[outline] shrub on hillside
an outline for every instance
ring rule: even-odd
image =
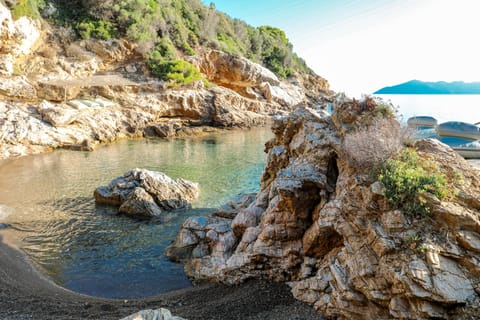
[[[152,74],[156,77],[160,79],[168,82],[170,86],[178,86],[188,84],[197,81],[201,80],[206,81],[201,73],[192,64],[188,62],[183,60],[161,61],[157,61],[150,59],[148,62],[148,66],[150,67]]]
[[[420,158],[416,151],[406,147],[397,157],[388,160],[382,165],[378,179],[385,187],[385,196],[387,200],[393,207],[402,209],[408,216],[422,217],[429,213],[429,209],[424,201],[421,200],[417,197],[423,193],[429,193],[434,195],[440,199],[444,199],[450,192],[451,187],[448,183],[446,178],[435,164],[428,160]]]
[[[84,20],[78,24],[77,29],[79,34],[82,39],[86,39],[95,38],[105,40],[116,37],[118,33],[116,28],[111,22],[103,20],[99,20],[95,21],[91,20]]]

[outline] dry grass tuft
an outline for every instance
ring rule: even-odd
[[[402,128],[396,120],[383,118],[375,121],[367,127],[345,135],[344,145],[345,155],[348,162],[352,167],[360,169],[373,169],[384,163],[388,159],[392,157],[402,150],[406,142],[410,139],[412,133],[410,129]],[[368,108],[369,104],[365,104],[365,107]]]

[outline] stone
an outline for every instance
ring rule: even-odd
[[[0,54],[0,76],[10,76],[14,73],[14,69],[13,62],[14,64],[14,59],[12,54]],[[0,51],[1,53],[1,48]]]
[[[406,219],[404,215],[401,210],[394,210],[392,211],[388,211],[382,214],[381,219],[381,223],[384,229],[390,232],[399,232],[405,230],[407,224]]]
[[[73,109],[66,105],[54,105],[44,100],[39,107],[39,112],[43,120],[49,123],[55,127],[62,127],[67,126],[71,124],[77,120],[78,114],[77,110]]]
[[[130,57],[134,53],[135,45],[131,43],[125,39],[110,39],[106,40],[92,39],[87,39],[89,40],[84,40],[79,43],[80,46],[100,57],[103,62],[108,64],[116,62],[120,62],[124,61]],[[130,72],[136,72],[134,71],[127,71]]]
[[[241,194],[237,196],[226,204],[217,209],[212,215],[215,216],[232,219],[237,215],[240,209],[249,207],[256,199],[256,193],[250,193],[248,194]]]
[[[199,259],[209,255],[211,246],[216,246],[217,250],[222,250],[222,254],[227,251],[232,247],[232,242],[237,241],[231,235],[231,220],[218,217],[189,217],[184,223],[176,239],[167,249],[166,255],[173,261],[187,261],[193,259]]]
[[[136,313],[127,317],[120,319],[123,320],[183,320],[185,319],[177,316],[173,316],[169,310],[167,309],[161,308],[156,310],[149,309],[143,310]]]
[[[220,84],[226,84],[228,88],[232,86],[243,87],[249,87],[266,82],[274,85],[279,84],[279,80],[271,71],[264,67],[247,59],[241,57],[237,57],[221,51],[215,50],[211,50],[204,53],[200,62],[198,63],[200,71],[205,74],[208,80]]]
[[[40,33],[39,27],[35,21],[25,16],[23,16],[18,19],[14,21],[15,31],[15,37],[18,44],[15,48],[15,53],[18,55],[27,55],[31,53],[37,43],[40,39],[41,34]]]
[[[137,190],[135,195],[125,209],[129,208],[136,212],[139,207],[144,206],[148,209],[149,213],[157,213],[159,209],[168,211],[186,208],[194,200],[198,197],[199,193],[198,184],[182,179],[173,179],[162,173],[138,168],[126,172],[123,176],[117,178],[111,181],[109,185],[97,188],[94,192],[95,202],[117,206],[122,206],[129,198],[131,193],[140,188],[145,191]],[[145,193],[151,197],[159,208],[158,209],[149,205],[150,199],[145,196]]]
[[[0,96],[2,95],[10,98],[30,100],[35,99],[37,96],[35,88],[32,84],[30,84],[25,76],[17,75],[13,75],[11,76],[0,76]]]
[[[4,53],[8,53],[12,52],[13,38],[15,34],[15,27],[12,18],[10,10],[2,3],[0,3],[0,52]]]
[[[478,233],[470,231],[460,230],[457,233],[457,240],[462,247],[464,247],[469,250],[480,253],[480,236]]]
[[[268,101],[274,101],[284,106],[297,105],[305,101],[305,96],[304,92],[300,88],[300,87],[287,84],[280,83],[279,85],[272,85],[268,82],[264,82],[259,85],[260,90]]]
[[[143,188],[137,187],[131,192],[126,200],[119,208],[119,212],[127,215],[136,217],[145,218],[159,217],[162,215],[162,211],[155,202],[152,196],[146,192]]]
[[[37,84],[37,94],[38,98],[43,99],[50,101],[63,102],[76,98],[80,92],[81,88],[79,87],[71,87],[63,86],[56,84],[49,83],[48,81],[44,82],[40,81]]]
[[[168,121],[170,122],[166,122],[158,123],[153,126],[152,127],[158,137],[165,138],[176,136],[177,130],[181,128],[181,126],[179,123],[172,121]]]

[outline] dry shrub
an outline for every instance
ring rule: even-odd
[[[358,101],[360,100],[353,99],[352,104],[352,110],[358,114],[362,114],[366,112],[372,113],[376,110],[377,106],[377,103],[374,98],[373,98],[369,96],[365,96],[362,100]]]
[[[396,120],[390,119],[380,119],[375,121],[367,127],[345,135],[344,145],[345,155],[348,162],[352,167],[360,169],[374,169],[399,152],[409,140],[412,133],[408,128],[402,128]]]

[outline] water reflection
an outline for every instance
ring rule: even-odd
[[[237,194],[255,191],[259,189],[259,178],[265,162],[264,144],[271,136],[269,129],[244,132],[237,131],[208,137],[175,139],[170,141],[157,139],[121,141],[91,153],[85,152],[59,151],[51,154],[28,157],[0,164],[0,208],[9,208],[10,215],[1,215],[0,223],[8,223],[13,231],[22,238],[24,251],[58,283],[68,288],[84,293],[108,297],[132,297],[147,296],[189,286],[181,265],[171,263],[164,255],[165,248],[175,237],[179,227],[188,215],[205,215]],[[170,215],[165,224],[158,221],[139,221],[117,215],[116,210],[109,207],[95,205],[92,195],[94,189],[135,166],[164,172],[172,177],[180,177],[199,182],[201,190],[200,198],[194,203],[192,209]]]

